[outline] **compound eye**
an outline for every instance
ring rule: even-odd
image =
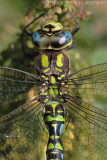
[[[54,36],[53,37],[51,43],[52,47],[54,48],[58,48],[62,47],[66,45],[71,41],[72,37],[70,33],[66,31],[62,31],[61,33],[57,34]]]
[[[32,38],[34,44],[38,47],[39,47],[39,41],[41,38],[41,33],[40,35],[39,31],[37,31],[33,33]]]
[[[32,40],[35,46],[40,49],[46,49],[48,47],[49,43],[48,40],[49,42],[47,35],[46,37],[46,33],[45,35],[41,30],[37,30],[39,31],[35,31],[32,35]]]

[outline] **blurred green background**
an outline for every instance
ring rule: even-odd
[[[68,55],[70,59],[72,71],[76,71],[80,69],[88,66],[105,62],[107,62],[107,4],[105,5],[87,4],[83,6],[83,9],[78,7],[82,6],[77,5],[73,11],[75,13],[79,13],[76,15],[79,20],[81,25],[81,29],[79,31],[75,36],[76,40],[76,48],[68,51],[65,51]],[[28,71],[34,73],[34,68],[33,70],[34,63],[34,59],[32,58],[28,58],[23,55],[21,48],[20,37],[21,32],[22,34],[22,28],[26,25],[26,21],[25,16],[27,10],[33,8],[35,11],[34,16],[37,16],[49,7],[49,5],[46,5],[44,0],[25,0],[21,1],[21,0],[17,1],[11,0],[0,0],[0,66],[5,66],[12,67]],[[58,16],[61,22],[66,26],[65,22],[67,21],[67,16],[66,18],[67,12],[64,16],[64,14],[60,13],[60,9],[58,10],[59,14]],[[0,108],[0,112],[4,113],[4,114],[11,110],[7,108],[3,109]],[[63,7],[62,3],[58,3],[58,7],[62,9],[62,12],[64,9],[64,5]],[[65,2],[66,7],[65,8],[69,9],[69,2],[67,6]],[[80,11],[81,12],[81,16],[79,16]],[[38,25],[40,25],[40,21],[39,20]],[[57,1],[60,2],[64,2],[62,1]],[[86,17],[86,13],[87,11],[87,15]],[[33,13],[30,14],[33,15]],[[68,25],[70,25],[69,22]],[[53,19],[54,20],[55,16]]]

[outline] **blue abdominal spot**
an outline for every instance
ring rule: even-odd
[[[63,160],[63,154],[61,154],[61,156],[62,160]]]
[[[64,126],[64,124],[61,124],[60,129],[59,133],[60,132],[59,134],[61,135],[62,130]]]

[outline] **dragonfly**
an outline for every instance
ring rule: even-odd
[[[8,103],[12,107],[17,106],[17,108],[6,115],[0,118],[0,160],[43,160],[44,158],[48,160],[64,160],[62,159],[71,160],[107,160],[107,113],[103,108],[107,103],[107,63],[99,64],[85,68],[73,73],[70,71],[69,58],[63,51],[63,49],[70,49],[74,47],[74,36],[80,28],[79,22],[71,12],[71,14],[77,25],[75,29],[71,32],[64,30],[63,25],[58,22],[47,22],[41,26],[41,28],[33,32],[28,29],[34,22],[46,14],[49,10],[47,12],[42,14],[29,23],[24,29],[24,34],[27,34],[32,40],[36,48],[42,51],[36,58],[36,66],[37,74],[30,73],[17,69],[6,67],[0,67],[0,106],[6,107]],[[44,150],[46,154],[44,157]]]

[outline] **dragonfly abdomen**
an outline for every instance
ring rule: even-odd
[[[49,139],[47,147],[47,160],[63,160],[63,148],[61,142],[61,134],[64,124],[64,111],[62,106],[59,102],[55,101],[49,101],[45,107],[45,113],[44,117],[45,123],[49,133]]]

